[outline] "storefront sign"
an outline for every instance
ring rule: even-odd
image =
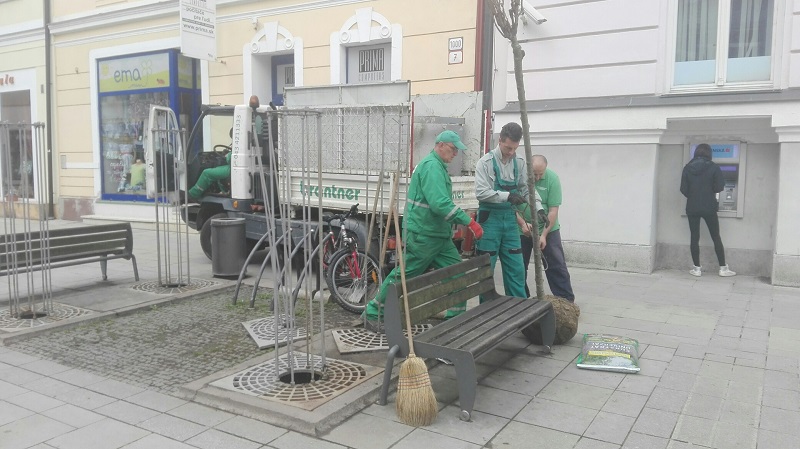
[[[374,46],[354,47],[348,50],[348,84],[355,84],[379,82],[385,82],[391,80],[391,50],[388,44]]]
[[[169,66],[169,53],[163,53],[155,54],[99,61],[98,66],[100,92],[112,92],[156,88],[170,87]]]
[[[181,53],[189,57],[213,61],[217,56],[216,35],[216,0],[180,0],[180,25]]]
[[[13,85],[15,81],[14,76],[7,74],[3,75],[5,76],[0,77],[0,86],[2,86]]]
[[[711,144],[712,154],[712,159],[734,159],[738,158],[738,145],[732,144]]]

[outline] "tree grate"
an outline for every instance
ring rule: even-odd
[[[290,360],[286,353],[278,357],[276,370],[276,359],[272,359],[243,371],[211,383],[213,386],[311,410],[367,379],[367,367],[359,364],[327,358],[324,366],[320,356],[294,351],[291,359],[296,375],[294,384],[285,382],[280,379],[288,379]],[[309,381],[312,377],[319,380]]]
[[[373,332],[363,328],[354,328],[350,329],[338,329],[331,332],[340,354],[384,350],[388,350],[388,341],[385,334]],[[415,336],[431,328],[432,324],[416,324],[412,326],[412,332]],[[402,331],[407,335],[406,330]]]
[[[73,306],[58,303],[53,303],[53,312],[44,314],[41,304],[35,307],[35,318],[21,318],[12,316],[8,309],[0,311],[0,331],[13,332],[45,325],[64,320],[90,314],[92,311]]]
[[[132,286],[131,288],[137,291],[159,294],[175,294],[202,289],[212,286],[219,285],[217,281],[194,278],[186,284],[181,285],[181,283],[164,282],[165,285],[161,285],[158,281],[150,281],[138,283]]]
[[[305,328],[301,327],[296,327],[290,331],[286,326],[285,315],[280,315],[280,318],[276,336],[276,325],[274,317],[266,317],[241,323],[256,343],[260,349],[272,346],[286,344],[289,340],[289,336],[292,335],[292,341],[301,340],[307,338],[307,332]]]

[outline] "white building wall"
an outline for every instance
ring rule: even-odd
[[[575,1],[559,0],[528,0],[549,19],[542,25],[520,23],[520,41],[526,53],[523,68],[534,152],[545,154],[562,180],[565,198],[560,213],[565,250],[569,265],[646,272],[661,268],[686,269],[691,263],[688,246],[689,233],[679,186],[687,142],[733,140],[748,146],[743,217],[720,217],[722,235],[728,261],[740,273],[771,277],[775,284],[800,286],[800,205],[792,179],[800,161],[800,96],[788,88],[800,87],[800,0],[775,1],[772,88],[765,84],[742,93],[741,87],[725,86],[716,92],[669,94],[674,55],[673,43],[677,0],[628,1],[624,0]],[[519,120],[517,93],[509,44],[496,33],[496,74],[493,99],[496,124]],[[701,228],[701,262],[711,270],[718,264],[705,226]]]

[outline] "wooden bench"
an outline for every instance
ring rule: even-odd
[[[555,318],[551,303],[534,299],[525,299],[499,295],[495,290],[494,281],[489,255],[483,255],[458,264],[424,274],[407,281],[408,297],[412,325],[424,321],[449,308],[482,294],[485,302],[414,337],[415,354],[420,357],[446,359],[454,364],[461,407],[460,419],[470,421],[476,395],[477,378],[475,360],[534,322],[540,322],[543,342],[549,352],[555,338]],[[385,309],[385,327],[390,349],[388,355],[379,404],[386,405],[393,364],[396,357],[408,357],[408,342],[404,334],[405,324],[405,315],[402,303],[402,288],[399,282],[389,289]]]
[[[107,280],[107,260],[124,259],[132,261],[135,280],[139,280],[136,258],[132,252],[133,238],[130,223],[118,223],[101,225],[81,226],[40,232],[20,233],[0,236],[0,276],[5,276],[47,269],[99,262],[103,280]],[[49,241],[49,246],[43,243]],[[43,250],[43,246],[50,251]]]

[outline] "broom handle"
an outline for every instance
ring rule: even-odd
[[[384,238],[382,244],[381,251],[382,257],[379,262],[379,266],[383,269],[383,264],[388,245],[389,229],[391,225],[392,219],[392,214],[394,210],[394,206],[396,199],[396,194],[398,187],[398,175],[396,172],[393,177],[393,181],[392,190],[390,196],[389,206],[389,210],[386,221],[386,226],[384,232]]]
[[[382,192],[382,187],[383,183],[379,182],[377,187],[370,218],[369,223],[366,246],[365,249],[365,255],[369,254],[370,245],[372,238],[372,233],[374,229],[375,216],[376,216],[378,200]],[[365,256],[365,265],[368,257],[369,256]],[[380,178],[381,180],[383,177],[383,173],[381,173]]]
[[[396,231],[398,258],[400,266],[401,283],[404,301],[403,301],[405,312],[405,318],[407,330],[407,335],[409,346],[409,357],[415,354],[412,334],[410,312],[408,301],[408,296],[405,273],[405,265],[402,247],[402,241],[400,236],[398,215],[396,212],[393,216]]]

